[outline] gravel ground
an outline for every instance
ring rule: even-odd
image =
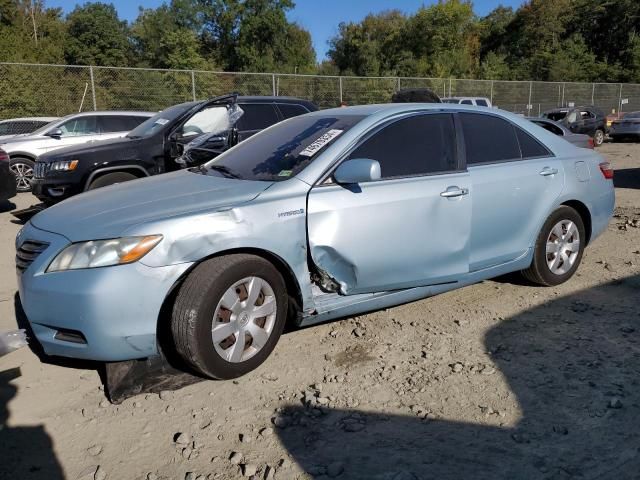
[[[640,477],[640,144],[605,144],[600,150],[616,167],[617,212],[606,233],[587,249],[579,271],[569,283],[552,289],[527,286],[515,276],[488,281],[437,297],[286,334],[266,364],[238,381],[198,383],[174,392],[140,395],[115,406],[106,401],[97,364],[39,358],[27,347],[0,358],[0,478],[33,479],[257,479],[537,479],[623,479]],[[13,239],[19,228],[6,211],[0,214],[0,331],[16,328]],[[22,193],[15,201],[19,208],[30,205],[34,198]]]

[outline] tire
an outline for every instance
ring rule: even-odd
[[[534,255],[531,266],[521,272],[526,279],[536,284],[544,286],[554,286],[565,282],[572,277],[579,265],[582,257],[586,238],[584,224],[581,217],[573,208],[566,206],[561,206],[548,217],[539,234],[534,249]],[[554,232],[560,224],[560,232],[567,235],[566,239],[572,242],[564,242]],[[575,231],[569,227],[572,231],[577,232],[577,238],[574,233],[572,237],[568,236],[569,232],[564,230],[571,222],[575,227]],[[554,247],[550,245],[550,253],[547,252],[547,240],[552,240],[548,243],[557,245],[558,250],[553,253]],[[575,243],[576,239],[579,244],[575,252]],[[555,260],[558,256],[560,257],[556,264]],[[553,265],[557,265],[556,269],[552,269]],[[562,253],[567,257],[564,259]]]
[[[16,177],[16,187],[18,192],[29,192],[32,188],[31,181],[33,177],[35,164],[33,160],[23,157],[15,157],[10,160],[9,165],[11,170]]]
[[[603,130],[599,129],[597,129],[594,133],[593,137],[595,146],[599,146],[603,144],[605,139],[605,134]]]
[[[180,286],[174,302],[170,322],[170,331],[176,352],[188,364],[203,375],[215,379],[231,379],[245,374],[261,365],[274,349],[286,322],[288,307],[288,297],[283,277],[273,265],[261,257],[245,254],[234,254],[208,260],[197,266]],[[250,285],[261,285],[260,294],[251,304]],[[265,310],[273,312],[263,317],[252,317],[251,312],[263,313],[255,309],[269,305]],[[262,345],[258,348],[253,347],[256,340]],[[215,331],[220,332],[214,342]],[[260,333],[261,340],[256,336],[253,332]],[[238,343],[240,338],[245,339],[242,344]]]
[[[128,173],[122,172],[116,172],[114,173],[109,173],[99,177],[91,182],[87,189],[88,190],[94,190],[98,188],[134,180],[138,178],[134,175]]]

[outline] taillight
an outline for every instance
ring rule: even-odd
[[[5,161],[9,162],[9,156],[4,150],[0,149],[0,162]]]
[[[614,175],[614,170],[610,163],[608,162],[603,162],[599,164],[599,167],[605,179],[613,179]]]
[[[595,149],[595,142],[593,138],[591,137],[589,137],[588,140],[588,148],[593,149]]]

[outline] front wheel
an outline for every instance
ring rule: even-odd
[[[114,173],[110,173],[103,175],[92,181],[86,190],[93,190],[107,186],[134,180],[138,178],[134,175],[124,172],[116,172]]]
[[[34,174],[34,170],[35,162],[28,158],[16,157],[11,159],[9,165],[10,169],[16,178],[16,188],[18,192],[29,192],[32,188],[32,182]]]
[[[234,254],[208,260],[197,266],[189,275],[180,287],[174,303],[171,320],[171,333],[176,351],[185,361],[202,374],[215,379],[230,379],[246,374],[263,363],[275,347],[286,321],[288,298],[285,283],[281,275],[273,265],[261,257],[244,254]]]
[[[572,277],[579,265],[582,257],[586,238],[584,224],[581,217],[573,208],[566,206],[561,206],[552,213],[546,221],[537,239],[534,249],[534,256],[531,266],[527,269],[522,271],[523,276],[530,281],[545,286],[554,286],[565,282]]]
[[[603,130],[599,129],[597,130],[596,130],[593,137],[595,146],[599,146],[603,144],[605,139],[605,134]]]

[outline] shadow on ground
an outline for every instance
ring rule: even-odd
[[[327,478],[345,469],[339,478],[381,480],[446,479],[639,479],[640,473],[640,276],[634,276],[558,299],[503,321],[487,333],[483,343],[516,398],[522,411],[522,418],[514,428],[455,422],[444,419],[425,420],[415,416],[396,416],[364,411],[330,410],[328,415],[315,417],[302,405],[289,407],[286,412],[294,425],[277,431],[282,443],[311,478]],[[306,427],[294,426],[301,417],[305,419]]]
[[[10,382],[21,376],[19,367],[0,372],[0,479],[62,480],[63,474],[54,452],[51,439],[42,426],[31,426],[9,427],[7,423],[9,418],[8,403],[17,394],[17,387]]]
[[[616,188],[640,189],[640,168],[630,168],[628,169],[616,169],[614,173],[614,184]]]

